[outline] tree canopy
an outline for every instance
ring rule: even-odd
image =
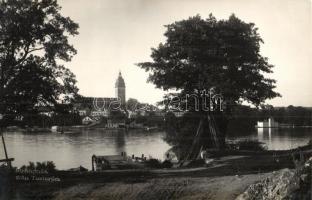
[[[269,64],[267,58],[260,55],[260,45],[263,41],[258,33],[258,30],[253,23],[245,23],[233,14],[226,20],[217,20],[211,13],[208,19],[203,19],[198,15],[185,20],[178,21],[165,26],[166,30],[164,35],[166,38],[166,43],[160,43],[158,47],[152,49],[151,57],[153,61],[140,63],[138,65],[150,73],[148,80],[164,90],[175,89],[181,91],[181,94],[190,93],[192,94],[202,90],[208,90],[213,89],[215,93],[222,94],[225,100],[231,104],[246,101],[258,105],[266,100],[280,95],[272,90],[275,88],[275,80],[267,78],[264,75],[272,72],[273,65]]]
[[[273,65],[269,64],[268,59],[260,54],[260,46],[263,41],[258,33],[258,30],[253,23],[247,23],[239,19],[233,14],[228,19],[222,20],[217,20],[211,13],[207,19],[202,19],[199,15],[167,25],[164,35],[166,39],[165,43],[160,43],[158,47],[152,49],[151,57],[153,61],[139,63],[138,66],[150,73],[148,81],[154,83],[157,87],[167,91],[172,89],[178,91],[175,93],[169,93],[166,98],[171,100],[175,97],[179,97],[175,103],[179,107],[179,102],[190,102],[186,95],[194,95],[199,98],[198,105],[198,109],[189,110],[187,106],[182,108],[189,112],[184,115],[178,125],[175,119],[167,123],[172,126],[167,135],[167,139],[174,147],[178,147],[182,149],[180,153],[185,159],[196,158],[199,152],[203,148],[225,148],[225,135],[227,131],[228,119],[227,115],[233,106],[241,104],[244,101],[259,106],[267,100],[281,95],[274,91],[276,81],[272,79],[265,77],[265,75],[272,72]],[[201,100],[203,96],[208,91],[212,96],[217,95],[221,96],[226,107],[225,113],[220,110],[216,110],[205,109],[206,100]],[[191,100],[194,106],[197,100]],[[209,99],[209,104],[213,102],[213,99]]]
[[[75,48],[70,44],[68,40],[70,36],[74,36],[78,34],[78,24],[73,21],[68,17],[64,17],[60,12],[61,8],[58,4],[56,0],[25,0],[21,1],[17,0],[1,0],[0,3],[0,100],[0,113],[9,116],[30,114],[36,111],[36,106],[43,105],[52,107],[62,101],[68,102],[77,94],[78,90],[76,85],[75,75],[67,68],[63,64],[71,60],[72,56],[76,54]]]

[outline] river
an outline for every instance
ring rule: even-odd
[[[285,150],[294,148],[305,145],[311,140],[312,140],[312,128],[303,128],[296,127],[298,128],[257,128],[255,131],[248,135],[243,135],[239,134],[239,133],[232,137],[227,139],[238,139],[245,140],[243,139],[257,140],[264,143],[268,150]]]
[[[11,132],[5,133],[5,139],[9,157],[15,157],[14,166],[21,166],[26,164],[30,161],[34,162],[41,161],[53,161],[58,169],[67,169],[82,166],[91,170],[91,157],[93,154],[98,155],[115,155],[125,151],[129,155],[141,156],[143,154],[146,156],[151,156],[154,158],[163,159],[163,154],[171,147],[163,140],[164,132],[153,132],[131,131],[127,133],[122,130],[86,130],[78,132],[65,134],[53,133],[31,133]],[[3,148],[1,144],[0,158],[4,158]]]
[[[32,133],[12,132],[4,133],[9,157],[15,158],[13,165],[19,167],[28,164],[29,161],[35,162],[40,161],[53,161],[58,169],[67,169],[82,166],[91,169],[91,157],[93,154],[98,155],[107,155],[118,154],[123,151],[130,155],[142,156],[141,154],[155,158],[164,159],[164,153],[171,147],[163,140],[165,132],[150,132],[134,131],[126,132],[122,130],[85,130],[75,133],[60,134],[58,133]],[[235,138],[242,139],[252,139],[264,142],[268,149],[284,149],[295,148],[306,144],[312,137],[312,130],[304,128],[288,129],[258,129],[253,133],[246,136],[237,134]],[[4,158],[4,153],[1,143],[0,154],[0,159]],[[233,137],[227,139],[234,139]]]

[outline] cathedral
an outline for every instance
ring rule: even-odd
[[[125,82],[122,76],[121,72],[119,72],[118,76],[115,83],[115,97],[83,97],[75,103],[74,107],[79,111],[79,115],[84,116],[91,115],[89,116],[96,117],[105,116],[109,116],[109,112],[111,103],[114,102],[116,103],[117,101],[121,103],[121,107],[124,107],[126,103],[126,89]]]

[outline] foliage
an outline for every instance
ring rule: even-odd
[[[248,135],[253,132],[255,131],[255,125],[257,124],[259,111],[255,108],[252,108],[248,106],[241,105],[237,105],[232,107],[231,111],[231,115],[228,126],[227,135],[230,136],[234,136],[238,133],[241,137],[243,135]]]
[[[56,167],[53,161],[47,161],[43,162],[37,162],[36,164],[33,162],[29,162],[29,164],[25,166],[24,164],[20,169],[23,170],[29,170],[33,171],[36,170],[41,171],[54,172],[56,171]]]
[[[162,163],[157,159],[150,159],[145,162],[146,167],[153,168],[162,168]]]
[[[172,168],[173,164],[168,160],[165,160],[162,164],[162,168]]]
[[[178,92],[166,94],[165,100],[175,97],[182,103],[188,102],[192,107],[183,106],[182,109],[189,109],[190,112],[197,112],[198,117],[193,119],[189,118],[181,123],[179,130],[172,131],[168,131],[169,136],[172,140],[176,139],[176,145],[183,146],[191,145],[198,126],[203,126],[204,134],[205,139],[199,141],[199,146],[211,147],[211,142],[208,138],[214,136],[214,142],[215,146],[224,147],[228,121],[227,115],[230,114],[231,106],[239,104],[243,101],[248,102],[257,106],[267,100],[281,95],[273,91],[275,87],[275,80],[264,77],[266,73],[272,73],[273,65],[269,64],[267,58],[260,55],[260,44],[263,42],[254,24],[244,22],[238,18],[233,14],[226,20],[217,20],[211,13],[208,19],[203,19],[198,15],[185,20],[177,21],[166,26],[166,31],[164,35],[166,39],[165,43],[160,43],[157,48],[153,48],[151,54],[152,62],[147,62],[139,63],[138,66],[150,73],[148,80],[156,85],[156,87],[165,90],[174,90]],[[220,95],[224,98],[225,111],[205,109],[212,102],[211,98],[207,101],[201,98],[209,91],[211,96]],[[187,99],[186,95],[196,95],[197,99]],[[218,132],[216,136],[211,132],[212,128]],[[199,104],[198,110],[194,105]]]
[[[53,125],[64,126],[81,125],[82,123],[82,117],[77,113],[70,113],[66,114],[53,114],[50,119],[51,120],[50,124],[51,126]]]
[[[9,120],[19,116],[23,116],[27,114],[38,114],[37,107],[41,105],[53,107],[62,101],[69,102],[76,95],[78,90],[76,86],[75,76],[69,69],[61,64],[69,61],[76,52],[73,46],[69,44],[68,37],[77,35],[78,25],[69,18],[62,16],[60,12],[61,8],[58,4],[56,0],[37,0],[39,1],[25,0],[21,1],[15,0],[5,0],[0,2],[0,91],[0,113],[5,114],[5,119]]]
[[[125,113],[122,111],[117,110],[113,110],[110,112],[111,114],[110,118],[113,120],[118,120],[116,121],[125,120],[127,118],[126,113]]]
[[[142,124],[146,126],[152,127],[156,126],[159,127],[163,127],[164,125],[164,118],[160,116],[153,116],[149,115],[145,116],[140,116],[140,115],[136,117],[135,117],[134,121],[137,123]]]
[[[198,122],[200,116],[190,113],[185,114],[182,118],[177,118],[174,114],[169,112],[165,117],[165,125],[167,133],[164,138],[166,142],[167,142],[172,146],[178,148],[174,148],[174,153],[178,156],[179,160],[185,158],[191,146],[193,138],[195,137],[197,125],[199,125],[195,122]]]
[[[159,88],[166,90],[171,89],[181,90],[181,93],[187,93],[192,94],[205,89],[209,91],[212,87],[217,94],[222,94],[225,99],[231,103],[238,103],[242,100],[258,105],[268,98],[273,98],[280,95],[273,91],[275,81],[264,77],[263,73],[271,73],[272,65],[268,63],[268,58],[260,56],[260,45],[262,41],[253,23],[246,23],[237,18],[235,15],[231,15],[228,20],[218,20],[211,15],[205,20],[198,15],[185,20],[179,21],[166,26],[167,29],[164,35],[167,39],[165,43],[161,43],[157,48],[153,48],[151,56],[154,62],[146,62],[137,64],[142,68],[150,72],[149,81],[155,84]]]
[[[126,106],[127,110],[134,111],[140,107],[140,104],[138,100],[133,98],[129,98],[126,103]]]
[[[161,160],[155,159],[150,159],[145,162],[146,167],[151,168],[171,168],[173,165],[170,161],[166,160],[163,162],[159,161]]]
[[[259,112],[257,117],[261,120],[266,119],[269,117],[273,117],[274,119],[280,123],[281,123],[298,126],[311,126],[312,124],[312,109],[298,106],[298,107],[290,105],[291,106],[286,107],[282,107],[276,108],[267,106],[262,108]]]
[[[243,150],[256,151],[263,151],[267,150],[266,146],[261,142],[254,140],[241,140],[236,142],[235,142],[233,146],[232,144],[232,148],[239,150]]]
[[[239,105],[232,107],[232,113],[230,121],[228,127],[228,135],[235,136],[235,133],[239,133],[241,136],[243,132],[244,133],[248,134],[254,131],[254,127],[257,123],[257,121],[261,121],[266,120],[270,117],[273,117],[273,119],[281,124],[286,124],[292,126],[292,125],[297,126],[312,126],[312,109],[308,107],[298,107],[294,106],[280,107],[275,107],[268,105],[262,106],[262,109],[253,108],[246,106]]]

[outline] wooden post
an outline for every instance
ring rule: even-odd
[[[5,142],[3,134],[2,128],[0,129],[2,141],[4,149],[5,154],[5,158],[7,161],[8,167],[11,168],[11,162],[9,160],[8,156]]]
[[[95,170],[94,164],[96,157],[94,154],[91,159],[92,165],[92,171],[96,171]]]

